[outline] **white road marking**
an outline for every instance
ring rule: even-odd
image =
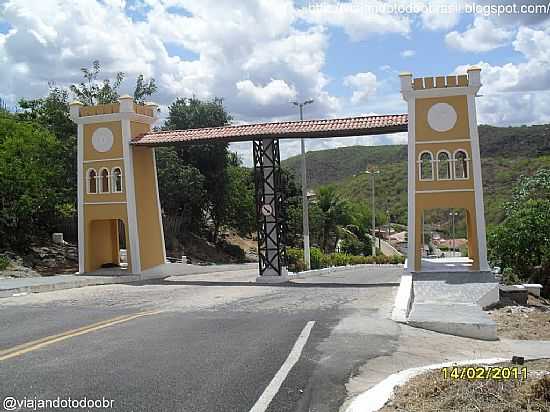
[[[270,403],[278,392],[282,384],[293,367],[298,361],[307,342],[312,329],[316,321],[308,321],[296,341],[289,355],[279,370],[250,411],[251,412],[262,412],[266,411]]]

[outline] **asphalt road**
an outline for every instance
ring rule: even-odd
[[[262,395],[287,359],[307,323],[315,322],[297,361],[265,406],[267,411],[337,411],[346,398],[346,382],[370,358],[387,355],[396,346],[397,334],[387,316],[402,268],[361,269],[302,279],[292,286],[267,286],[254,284],[255,269],[177,277],[142,284],[101,286],[39,294],[0,300],[0,402],[8,396],[18,399],[105,399],[114,401],[110,410],[123,411],[249,411]],[[91,330],[77,328],[114,318],[119,321]],[[57,334],[57,340],[47,339],[25,346],[25,344]],[[143,312],[151,313],[137,318],[124,317]],[[9,349],[19,345],[19,350]]]

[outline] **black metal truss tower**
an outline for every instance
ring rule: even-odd
[[[256,210],[259,265],[260,276],[286,276],[286,209],[282,191],[283,183],[280,162],[279,139],[263,139],[253,141],[254,172],[255,176]]]

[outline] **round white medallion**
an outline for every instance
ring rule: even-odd
[[[95,150],[99,152],[105,152],[109,151],[112,147],[114,139],[113,134],[110,129],[102,127],[95,130],[92,136],[92,144]]]
[[[440,132],[444,132],[450,130],[455,126],[457,119],[457,114],[454,108],[450,105],[446,103],[436,103],[429,109],[428,114],[428,122],[431,128],[436,131]]]

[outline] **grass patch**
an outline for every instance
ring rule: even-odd
[[[6,256],[0,255],[0,271],[3,271],[7,269],[10,263],[10,261]]]

